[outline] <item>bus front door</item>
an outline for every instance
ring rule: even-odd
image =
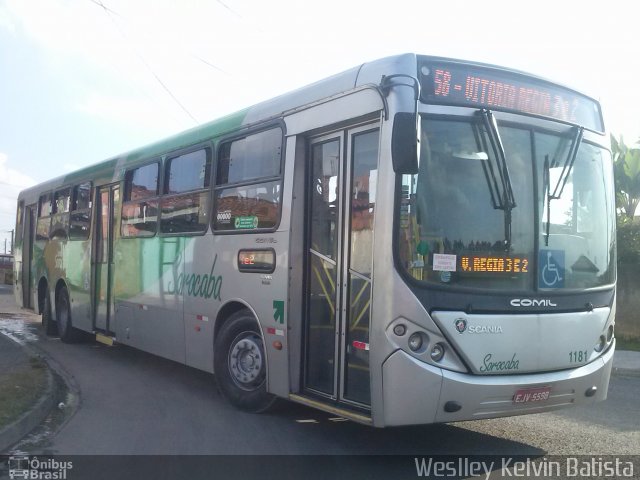
[[[369,342],[373,233],[378,157],[378,142],[379,132],[376,126],[369,125],[314,139],[310,146],[310,157],[309,193],[307,206],[308,230],[305,307],[305,362],[304,379],[305,391],[329,400],[366,408],[370,403]]]
[[[95,220],[93,259],[92,258],[93,273],[94,323],[94,330],[102,332],[108,335],[112,334],[115,329],[113,323],[114,306],[113,289],[114,266],[113,253],[114,229],[116,224],[116,215],[120,201],[118,184],[97,187],[95,201],[97,214]]]

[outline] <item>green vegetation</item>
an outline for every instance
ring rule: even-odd
[[[616,337],[616,350],[623,350],[640,351],[640,338],[635,338],[623,336],[621,337]]]
[[[30,408],[35,404],[46,387],[47,377],[47,369],[42,360],[35,358],[31,358],[30,363],[19,369],[14,370],[9,374],[0,373],[0,430],[15,421]]]
[[[632,264],[640,264],[640,221],[636,220],[634,221],[618,222],[617,235],[618,263],[627,265]]]
[[[612,150],[614,165],[614,171],[616,194],[616,204],[619,214],[619,220],[623,223],[633,221],[635,212],[640,202],[640,148],[637,146],[629,147],[624,143],[622,135],[618,141],[615,136],[611,135]]]

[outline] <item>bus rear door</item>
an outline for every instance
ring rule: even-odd
[[[23,306],[30,309],[34,308],[32,285],[33,285],[32,270],[33,247],[35,232],[37,204],[25,206],[24,217],[22,255],[22,269],[21,276],[22,280]]]
[[[114,290],[113,286],[114,270],[114,257],[113,253],[114,233],[117,223],[116,217],[120,204],[120,189],[118,184],[113,184],[96,188],[96,216],[94,226],[94,243],[92,267],[94,308],[94,330],[112,336],[115,331],[114,320]]]

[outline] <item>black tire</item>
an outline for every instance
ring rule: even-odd
[[[66,288],[62,288],[57,297],[56,307],[58,330],[61,340],[66,343],[74,343],[80,340],[80,332],[72,326],[71,311],[69,297]]]
[[[266,392],[266,358],[262,338],[255,318],[247,310],[242,310],[232,315],[223,326],[215,339],[214,352],[214,370],[218,387],[227,400],[236,407],[244,411],[255,413],[265,412],[275,404],[276,397]]]
[[[58,334],[57,324],[53,317],[53,314],[50,296],[48,287],[45,286],[45,293],[44,304],[42,312],[42,324],[44,328],[46,335],[50,336],[54,336]]]

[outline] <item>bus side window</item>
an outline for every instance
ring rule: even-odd
[[[66,189],[59,190],[54,193],[53,210],[51,220],[50,237],[61,237],[65,238],[67,237],[69,222],[69,212],[71,188],[64,188]]]
[[[219,150],[215,191],[215,212],[213,221],[214,229],[218,231],[249,231],[257,229],[272,229],[278,226],[280,214],[282,174],[281,170],[283,141],[281,128],[274,128],[238,139],[223,143]]]
[[[209,204],[209,197],[211,154],[210,149],[202,148],[197,150],[179,155],[168,159],[166,163],[163,196],[161,202],[161,213],[160,230],[163,234],[186,233],[200,234],[205,232],[208,226]]]
[[[75,240],[86,240],[89,235],[92,202],[91,201],[91,194],[92,182],[86,182],[74,187],[72,193],[69,232],[69,238]]]
[[[40,196],[38,204],[38,217],[36,231],[36,240],[48,240],[49,236],[49,231],[51,220],[51,193],[47,193]]]
[[[156,234],[158,220],[159,204],[158,195],[159,163],[157,161],[126,172],[125,177],[125,195],[122,209],[121,232],[122,237],[150,237]]]

